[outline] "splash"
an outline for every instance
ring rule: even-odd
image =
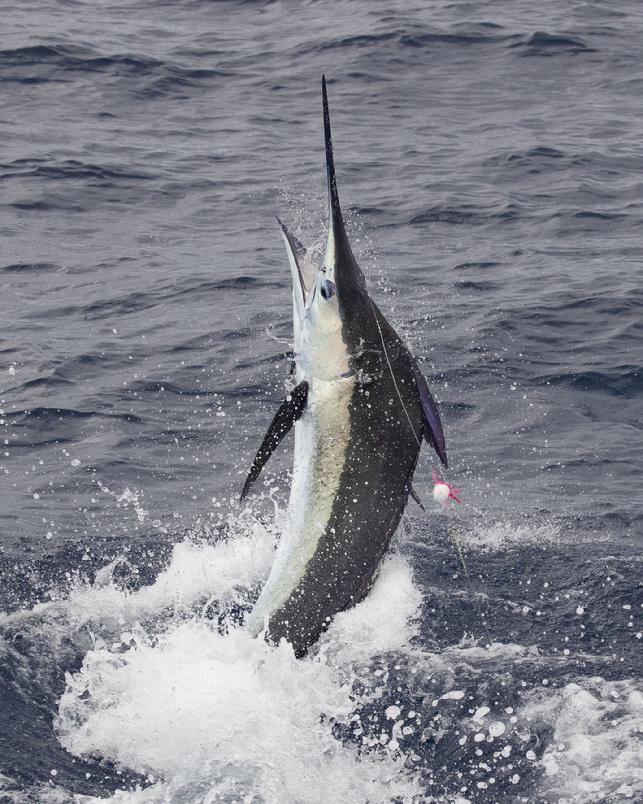
[[[526,546],[543,547],[559,543],[562,539],[561,528],[555,524],[547,522],[537,523],[530,522],[518,523],[507,521],[497,521],[491,523],[480,521],[465,529],[458,532],[458,537],[467,547],[487,552],[499,552],[508,551]]]
[[[522,714],[526,721],[546,723],[553,731],[553,736],[541,759],[544,777],[541,787],[543,793],[554,793],[572,804],[590,804],[597,801],[627,802],[643,800],[643,770],[641,763],[643,716],[643,689],[633,680],[608,682],[598,676],[567,685],[559,692],[528,704]]]
[[[410,778],[405,780],[401,760],[358,755],[333,737],[331,724],[345,722],[354,705],[350,686],[332,665],[322,660],[297,661],[286,643],[275,648],[237,628],[222,636],[204,622],[194,621],[182,625],[155,639],[143,633],[124,635],[129,648],[124,654],[105,647],[88,653],[80,672],[68,679],[68,688],[60,703],[58,730],[62,744],[74,754],[108,756],[119,764],[164,781],[157,784],[153,796],[147,790],[140,800],[179,801],[249,800],[258,794],[266,801],[309,801],[323,788],[328,801],[388,801],[392,797],[419,792]],[[138,801],[135,793],[125,800]]]
[[[348,744],[336,735],[371,698],[382,697],[381,689],[359,696],[353,687],[358,669],[368,665],[374,653],[398,651],[412,639],[421,598],[407,562],[396,554],[386,559],[373,592],[360,606],[339,616],[312,656],[297,661],[287,642],[275,647],[250,636],[229,612],[248,604],[249,587],[266,576],[274,540],[258,527],[243,537],[213,545],[185,542],[176,546],[169,566],[151,586],[130,595],[110,584],[73,593],[68,603],[76,623],[95,621],[109,611],[112,627],[94,638],[94,647],[86,653],[80,671],[68,675],[55,726],[60,741],[67,750],[79,757],[100,756],[146,776],[150,786],[133,791],[115,793],[114,802],[193,802],[260,800],[268,802],[317,800],[323,789],[323,801],[411,801],[421,794],[420,780],[405,768],[405,756],[398,743],[385,748],[378,739]],[[212,604],[225,614],[214,619],[209,615]]]
[[[30,650],[22,659],[33,664],[32,675],[70,666],[55,723],[57,739],[74,757],[109,761],[142,777],[138,788],[111,792],[111,800],[123,804],[202,803],[231,801],[406,802],[480,802],[493,790],[507,796],[555,795],[584,804],[599,790],[624,803],[641,794],[633,760],[641,696],[628,686],[601,686],[581,675],[561,690],[544,687],[529,706],[530,687],[567,672],[569,661],[586,668],[597,656],[541,651],[536,646],[495,641],[482,645],[454,630],[454,645],[430,646],[440,588],[419,587],[404,553],[390,553],[371,592],[359,606],[338,615],[306,659],[296,661],[287,643],[274,647],[248,636],[241,624],[270,569],[282,513],[276,508],[274,521],[264,524],[247,512],[229,517],[227,531],[209,535],[202,529],[175,545],[168,564],[152,584],[131,592],[118,586],[123,574],[117,561],[101,569],[92,585],[75,585],[64,597],[0,619],[9,635],[19,631]],[[44,786],[36,779],[30,794],[43,801],[69,801],[71,795],[59,775]],[[519,541],[543,539],[537,525],[525,534],[517,531],[494,549],[512,552]],[[611,763],[602,774],[594,772],[602,752]],[[105,801],[76,795],[77,803]],[[437,632],[449,625],[438,613]],[[94,791],[105,796],[113,786]]]

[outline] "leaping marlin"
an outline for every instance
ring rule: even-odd
[[[264,631],[270,641],[288,640],[298,658],[304,655],[338,613],[360,602],[367,594],[406,505],[423,437],[433,446],[443,464],[447,465],[445,441],[437,406],[413,356],[370,297],[363,274],[354,257],[346,233],[337,190],[325,77],[321,79],[329,204],[328,238],[323,267],[315,268],[302,244],[280,223],[292,273],[296,385],[277,412],[256,455],[241,496],[242,500],[284,435],[295,425],[294,465],[286,526],[279,542],[271,572],[246,625],[255,635]]]

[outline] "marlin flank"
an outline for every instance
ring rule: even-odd
[[[423,438],[430,443],[446,467],[447,463],[445,440],[437,406],[413,356],[370,297],[363,274],[354,257],[344,225],[336,181],[326,84],[322,77],[322,90],[329,210],[328,236],[323,268],[315,266],[303,245],[279,221],[292,272],[295,368],[296,385],[277,412],[256,455],[241,495],[243,500],[275,448],[294,424],[295,432],[294,465],[287,520],[268,579],[247,621],[248,629],[276,643],[285,637],[298,657],[303,657],[338,613],[359,603],[367,594],[406,505]]]

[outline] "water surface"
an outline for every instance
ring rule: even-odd
[[[365,2],[29,2],[4,2],[0,65],[0,229],[1,569],[2,688],[0,788],[8,801],[220,802],[253,801],[626,802],[643,798],[640,764],[641,695],[641,310],[643,13],[637,3]],[[442,407],[451,467],[449,478],[462,491],[463,505],[448,517],[410,505],[393,553],[366,604],[342,616],[306,662],[247,638],[235,627],[268,572],[287,493],[291,443],[275,458],[249,511],[235,505],[249,462],[282,395],[288,368],[291,307],[287,262],[274,217],[278,213],[306,244],[323,246],[325,209],[320,73],[327,73],[340,189],[357,253],[375,298],[415,353]],[[415,478],[418,491],[429,501],[434,456],[426,449]]]

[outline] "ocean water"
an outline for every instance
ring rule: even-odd
[[[6,0],[0,4],[0,427],[0,800],[10,802],[352,803],[397,802],[612,804],[643,801],[641,623],[643,276],[643,8],[635,0],[547,2],[330,2]],[[264,472],[260,497],[244,508],[236,502],[250,461],[284,392],[291,332],[290,279],[275,214],[307,244],[322,248],[325,234],[325,187],[319,82],[323,71],[328,79],[339,185],[355,248],[375,299],[412,347],[441,405],[451,466],[447,478],[461,490],[462,505],[445,514],[430,507],[434,455],[425,449],[415,479],[428,513],[411,503],[375,586],[363,604],[339,616],[307,659],[249,638],[239,626],[269,570],[287,499],[292,443],[286,443]]]

